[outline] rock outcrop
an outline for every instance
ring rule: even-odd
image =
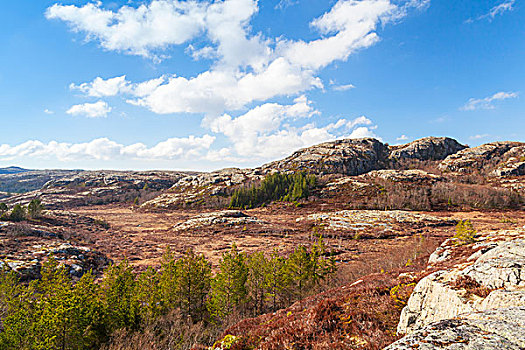
[[[365,138],[361,139],[347,139],[324,143],[297,151],[285,159],[264,165],[261,169],[264,173],[272,171],[305,171],[320,174],[332,174],[359,175],[374,170],[385,168],[387,165],[387,159],[389,155],[389,150],[387,146],[378,140],[371,138]]]
[[[395,160],[410,159],[420,160],[424,161],[429,160],[443,160],[448,156],[456,153],[468,147],[461,144],[457,141],[451,138],[445,137],[427,137],[399,146],[392,146],[390,157]]]
[[[25,205],[35,198],[39,198],[47,208],[60,208],[71,205],[101,204],[124,201],[132,202],[134,197],[141,191],[146,193],[160,191],[168,189],[175,183],[188,175],[187,173],[163,171],[139,172],[111,171],[87,171],[83,172],[74,172],[68,176],[61,176],[44,183],[41,189],[12,196],[6,200],[7,204],[12,205],[18,203]],[[25,176],[30,173],[16,174]]]
[[[435,272],[422,279],[416,286],[405,307],[402,312],[397,332],[408,335],[386,349],[412,349],[418,347],[422,349],[523,349],[525,345],[525,282],[525,231],[517,231],[500,231],[482,235],[479,242],[473,245],[475,253],[452,268]],[[433,265],[446,261],[459,247],[450,245],[450,239],[430,257],[429,263]]]
[[[439,168],[444,171],[462,173],[469,173],[475,170],[495,176],[514,176],[525,175],[525,143],[505,141],[507,142],[498,142],[488,143],[477,147],[465,149],[449,156],[439,164]]]
[[[174,226],[174,229],[178,231],[184,231],[196,229],[207,226],[219,225],[224,226],[243,226],[249,224],[263,224],[257,218],[248,216],[241,211],[235,210],[225,210],[221,211],[208,213],[198,215],[188,220]]]
[[[397,182],[403,182],[416,183],[427,182],[432,183],[443,180],[445,179],[441,176],[417,169],[403,170],[394,170],[388,169],[386,170],[377,170],[361,175],[361,177],[366,178],[377,179],[377,178],[390,181]]]
[[[429,350],[447,349],[452,350],[498,350],[502,349],[517,350],[525,348],[525,307],[501,308],[467,314],[457,318],[444,320],[430,324],[385,348],[385,350],[410,350],[414,349]]]
[[[385,211],[373,210],[344,210],[339,212],[310,214],[306,217],[301,217],[297,219],[298,222],[304,220],[312,222],[327,230],[352,232],[358,237],[385,237],[393,235],[401,235],[405,232],[410,232],[414,227],[435,226],[445,226],[454,225],[456,221],[446,218],[442,218],[430,215],[398,210]]]

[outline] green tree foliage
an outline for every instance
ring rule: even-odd
[[[263,313],[265,304],[267,297],[269,286],[267,277],[270,273],[270,264],[263,252],[257,252],[247,256],[246,262],[248,274],[247,283],[247,291],[252,310],[253,310],[255,315]]]
[[[108,330],[113,331],[123,328],[130,329],[136,329],[139,324],[139,309],[140,305],[135,293],[137,284],[136,275],[127,261],[123,261],[116,265],[110,265],[105,272],[102,284],[102,302],[107,320]]]
[[[283,307],[306,296],[328,275],[335,272],[335,265],[325,257],[324,245],[321,239],[309,248],[300,245],[288,258],[275,252],[267,256],[261,253],[246,254],[238,250],[235,244],[222,257],[215,276],[211,277],[211,266],[204,256],[188,249],[179,260],[168,249],[164,255],[159,270],[149,268],[140,273],[135,273],[130,265],[125,261],[107,268],[100,283],[96,283],[92,274],[88,273],[76,281],[72,280],[67,269],[52,258],[42,266],[40,280],[25,284],[19,283],[16,274],[9,269],[4,262],[0,271],[0,350],[15,349],[72,349],[78,350],[98,348],[116,334],[133,334],[157,327],[175,314],[181,328],[181,337],[192,327],[220,327],[221,322],[235,311],[247,317]],[[163,337],[174,337],[159,329],[157,333]]]
[[[31,201],[28,205],[27,211],[30,218],[35,219],[41,217],[44,207],[40,200],[36,198],[32,200]]]
[[[286,290],[288,282],[288,277],[286,272],[287,268],[286,263],[287,260],[274,251],[268,260],[268,264],[265,277],[266,283],[266,298],[269,304],[270,310],[275,311],[285,305],[286,294]]]
[[[310,249],[304,246],[298,246],[286,261],[285,267],[288,296],[291,300],[300,300],[304,298],[307,292],[311,290],[315,287],[330,274],[335,273],[335,263],[331,260],[324,259],[325,251],[324,243],[321,236],[317,243],[312,245]]]
[[[25,208],[20,205],[21,204],[16,204],[13,208],[10,215],[10,220],[17,222],[18,222],[22,221],[26,219],[26,212]]]
[[[7,213],[8,209],[8,207],[5,203],[1,202],[3,203],[0,203],[0,218],[4,218],[2,217]]]
[[[238,189],[233,192],[230,203],[230,208],[251,208],[277,200],[294,201],[310,196],[310,192],[316,185],[316,177],[313,175],[308,175],[303,172],[297,172],[292,174],[285,174],[277,173],[269,175],[257,186],[255,185]]]
[[[202,254],[198,255],[190,248],[176,264],[177,270],[177,292],[180,308],[183,315],[188,316],[194,321],[198,321],[203,319],[207,309],[206,302],[206,298],[210,290],[211,278],[211,265]]]
[[[248,269],[246,265],[246,259],[245,254],[239,251],[234,243],[231,250],[223,255],[219,265],[219,270],[212,281],[212,288],[211,295],[208,302],[208,309],[213,319],[221,319],[233,312],[235,308],[240,306],[246,302],[247,294],[246,284],[248,276]]]
[[[59,267],[55,259],[51,259],[42,267],[42,279],[25,287],[19,284],[17,289],[10,289],[7,305],[9,310],[8,314],[3,320],[3,330],[0,334],[0,349],[90,349],[97,345],[103,338],[100,303],[98,299],[99,293],[93,277],[90,273],[86,274],[74,286],[65,268]],[[12,285],[12,278],[3,271],[2,286],[6,286],[5,281],[10,280]]]

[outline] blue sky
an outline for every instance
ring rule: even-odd
[[[6,2],[0,16],[0,115],[1,121],[0,166],[17,165],[32,168],[137,169],[180,169],[211,170],[229,166],[248,167],[287,156],[296,149],[339,138],[372,136],[394,145],[427,136],[450,136],[472,146],[497,140],[525,141],[524,95],[525,91],[525,10],[522,0],[473,1],[431,0],[303,0],[143,1],[42,1],[20,0]]]

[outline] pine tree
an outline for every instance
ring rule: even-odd
[[[235,244],[233,244],[231,250],[227,253],[223,254],[222,259],[219,264],[219,271],[212,280],[212,289],[210,298],[208,300],[208,309],[213,319],[217,320],[221,319],[230,314],[238,307],[242,305],[246,302],[247,294],[246,284],[248,272],[245,261],[245,257],[243,253],[239,252]]]
[[[3,203],[0,203],[0,219],[3,218],[4,214],[8,211],[8,207],[5,203],[1,202]]]
[[[298,246],[286,261],[285,269],[286,271],[286,276],[288,280],[288,297],[292,300],[302,300],[312,283],[312,260],[310,254],[305,246]]]
[[[274,250],[268,262],[268,272],[266,276],[266,289],[267,287],[266,295],[271,305],[271,310],[274,311],[278,310],[283,305],[283,301],[286,297],[286,292],[289,282],[286,270],[286,259],[278,255],[279,254]]]
[[[263,312],[267,295],[268,286],[267,283],[270,268],[268,260],[262,252],[256,252],[247,256],[246,263],[248,272],[247,285],[247,291],[255,315],[259,315]]]
[[[189,317],[195,322],[203,319],[206,309],[206,298],[210,288],[211,272],[211,268],[210,264],[202,254],[198,255],[190,248],[177,263],[177,292],[180,303],[181,312]]]
[[[102,299],[105,315],[107,318],[106,322],[110,331],[124,328],[129,329],[136,329],[139,324],[139,304],[138,299],[135,294],[136,288],[136,276],[128,262],[124,260],[117,265],[111,265],[106,269],[102,283]]]
[[[155,270],[151,267],[149,267],[138,276],[137,285],[136,296],[140,305],[140,311],[142,319],[148,321],[152,321],[163,313],[162,297],[159,282],[159,276]]]
[[[44,207],[40,200],[41,199],[34,198],[28,205],[28,209],[27,209],[29,217],[33,219],[37,219],[37,218],[41,217]]]
[[[19,222],[25,220],[26,216],[26,212],[24,206],[23,208],[20,204],[16,204],[13,208],[10,215],[10,220],[17,222]]]

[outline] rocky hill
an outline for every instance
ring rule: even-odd
[[[0,174],[13,174],[25,172],[31,171],[30,170],[18,167],[11,166],[13,167],[8,167],[0,168]]]
[[[525,143],[513,142],[494,142],[472,148],[468,148],[460,151],[447,157],[444,161],[440,163],[439,168],[444,171],[463,173],[481,172],[481,173],[494,176],[517,176],[525,174]]]
[[[303,171],[314,174],[320,177],[331,175],[355,176],[381,169],[388,169],[399,166],[404,161],[438,161],[466,147],[452,139],[444,137],[429,137],[414,141],[406,145],[391,147],[373,138],[351,139],[333,141],[302,149],[295,152],[287,158],[269,163],[254,169],[226,169],[210,173],[199,174],[182,179],[171,188],[160,196],[143,204],[143,208],[156,209],[164,209],[192,205],[202,205],[207,206],[228,203],[223,197],[228,197],[233,187],[241,186],[260,181],[266,174],[277,172]]]
[[[451,138],[445,137],[428,137],[422,139],[416,140],[407,144],[399,146],[390,146],[390,158],[397,160],[415,159],[424,161],[429,160],[441,160],[468,147],[461,144],[457,141]]]

